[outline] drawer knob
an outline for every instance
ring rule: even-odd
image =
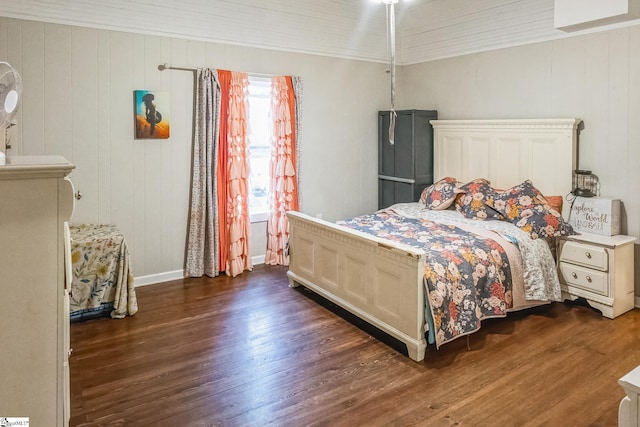
[[[572,277],[575,279],[577,279],[577,274],[574,272],[572,272]]]
[[[587,259],[591,259],[592,258],[592,254],[591,256],[590,252],[586,252],[585,255]]]
[[[590,283],[592,282],[592,278],[590,276],[586,276],[586,280]]]

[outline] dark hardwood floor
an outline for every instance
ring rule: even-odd
[[[71,426],[265,426],[363,426],[617,426],[617,407],[624,393],[617,380],[640,363],[640,309],[611,320],[584,306],[559,303],[510,314],[508,318],[485,321],[481,330],[469,338],[470,351],[464,337],[437,350],[429,347],[425,361],[417,363],[312,300],[303,288],[289,289],[284,267],[260,266],[233,279],[224,276],[213,279],[189,279],[138,288],[139,313],[123,320],[97,319],[71,325]]]

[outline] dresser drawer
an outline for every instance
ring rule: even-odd
[[[599,294],[604,296],[608,296],[608,274],[604,272],[593,270],[572,264],[561,262],[559,266],[560,274],[560,280],[564,283],[581,288],[585,290]]]
[[[570,241],[565,241],[561,251],[560,262],[564,261],[578,264],[603,271],[608,271],[608,253],[606,249],[601,247]]]

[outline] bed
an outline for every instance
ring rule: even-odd
[[[437,340],[437,345],[479,329],[479,322],[468,331],[452,331],[453,337],[438,340],[438,332],[433,323],[433,313],[437,313],[440,321],[451,315],[444,306],[434,309],[425,274],[430,268],[431,256],[428,249],[417,247],[399,238],[380,237],[358,228],[358,224],[332,223],[294,211],[288,213],[290,232],[290,262],[288,274],[290,287],[304,286],[403,343],[410,358],[416,361],[424,360],[428,337]],[[431,120],[434,130],[434,180],[452,176],[464,184],[481,177],[487,179],[494,188],[509,189],[529,180],[545,195],[566,195],[571,189],[572,173],[576,166],[578,129],[581,119],[561,119],[487,120]],[[541,294],[522,288],[527,273],[512,269],[514,283],[521,283],[513,291],[511,308],[501,306],[504,312],[560,299],[559,285]],[[413,225],[402,223],[401,228],[405,230],[416,227],[408,233],[415,237],[420,225],[432,219],[422,216],[418,208],[405,203],[376,213],[379,217],[369,220],[385,224],[395,214],[412,219]],[[496,236],[504,237],[501,246],[505,252],[512,250],[509,245],[520,247],[508,234],[485,229],[493,241],[500,240]],[[555,268],[543,267],[552,282],[558,283]],[[503,221],[477,221],[460,226],[464,229],[477,225]],[[454,218],[447,218],[444,227],[453,227],[448,221],[458,221]],[[428,232],[420,238],[429,239]],[[528,257],[519,257],[527,263]]]

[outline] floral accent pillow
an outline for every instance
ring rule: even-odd
[[[486,201],[487,205],[491,207],[504,216],[505,220],[509,221],[530,234],[533,239],[576,234],[571,225],[566,222],[558,211],[552,208],[539,190],[535,188],[532,182],[528,180],[516,186],[502,192],[497,192],[495,196]]]
[[[422,193],[419,202],[425,204],[426,209],[433,210],[444,210],[451,206],[455,200],[458,193],[459,193],[458,186],[459,184],[455,177],[446,177],[424,189]]]
[[[501,214],[486,204],[486,201],[494,199],[497,193],[491,186],[489,181],[481,177],[459,187],[460,194],[456,199],[456,210],[461,213],[464,217],[477,220],[498,219],[503,219]]]

